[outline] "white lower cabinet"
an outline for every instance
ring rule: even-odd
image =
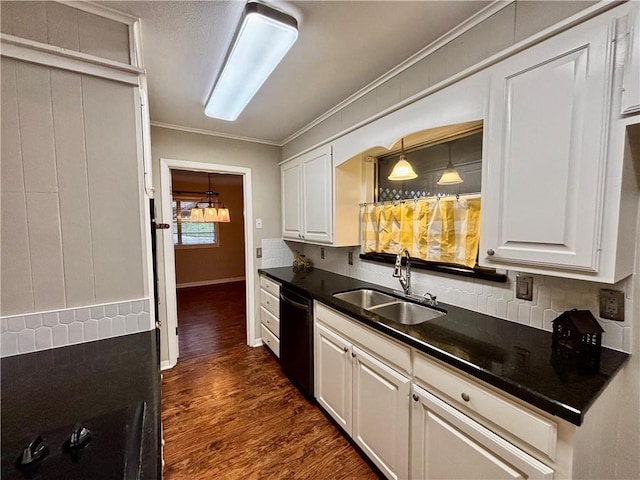
[[[389,479],[405,479],[409,477],[409,437],[410,379],[385,364],[356,346],[349,340],[316,321],[315,331],[316,363],[315,361],[316,383],[315,393],[317,401]]]
[[[280,285],[261,274],[260,279],[260,302],[261,336],[264,345],[272,351],[276,357],[280,358],[279,323],[279,297]]]
[[[411,431],[411,478],[415,480],[420,479],[484,479],[488,480],[501,479],[552,479],[554,474],[553,470],[513,445],[431,393],[414,385],[413,392]]]
[[[353,346],[351,355],[353,359],[353,422],[351,435],[357,444],[389,479],[408,479],[409,423],[409,405],[410,379],[390,368],[372,356]]]
[[[315,393],[317,402],[353,440],[388,479],[550,479],[557,477],[571,477],[571,437],[576,428],[565,426],[561,436],[556,422],[483,386],[448,367],[334,310],[316,302],[314,307],[315,377]],[[564,446],[556,448],[557,441]]]
[[[352,368],[350,351],[351,345],[348,341],[320,324],[315,324],[315,373],[316,383],[315,388],[316,400],[335,421],[350,435],[352,431]]]

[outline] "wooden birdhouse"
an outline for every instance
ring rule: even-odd
[[[595,367],[599,361],[602,333],[604,331],[590,311],[573,309],[565,312],[560,315],[553,321],[552,344],[553,353],[556,358],[575,359],[580,359],[582,364],[591,364]]]

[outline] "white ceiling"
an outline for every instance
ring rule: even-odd
[[[491,3],[487,1],[337,1],[318,0],[310,1],[270,2],[274,6],[298,18],[299,32],[298,41],[234,123],[209,118],[204,115],[204,105],[220,68],[245,4],[241,1],[166,1],[102,2],[108,6],[141,18],[144,62],[147,68],[151,121],[236,136],[257,139],[278,144],[448,31]]]

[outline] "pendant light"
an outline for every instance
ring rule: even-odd
[[[393,181],[408,180],[416,178],[417,176],[411,164],[408,162],[404,153],[404,148],[403,139],[401,139],[401,153],[400,158],[394,167],[391,173],[388,177],[388,179]]]
[[[204,220],[204,216],[203,209],[198,207],[196,202],[196,205],[191,209],[190,214],[189,220],[192,222],[203,222]]]
[[[218,222],[225,223],[231,222],[230,221],[230,216],[228,208],[218,208]]]
[[[458,184],[463,183],[464,180],[460,177],[459,173],[452,163],[451,156],[451,142],[448,142],[448,162],[447,167],[440,178],[437,183],[439,185],[454,185]]]
[[[211,190],[211,175],[209,172],[208,177],[208,190],[205,192],[173,192],[176,193],[204,193],[207,197],[201,201],[203,202],[196,202],[195,206],[190,211],[189,221],[194,222],[219,222],[226,223],[230,222],[230,216],[229,209],[225,207],[223,203],[213,198],[219,195]],[[203,208],[199,207],[197,204],[207,202],[207,206]]]

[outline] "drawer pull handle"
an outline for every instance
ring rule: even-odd
[[[345,353],[348,352],[348,347],[344,346],[346,347],[343,347],[343,349]]]
[[[351,355],[353,358],[356,358],[356,353],[354,352],[352,352]]]
[[[487,251],[487,255],[489,256],[493,256],[495,253],[496,252],[492,249],[488,249]]]
[[[419,399],[418,395],[414,393],[412,396],[412,397],[414,401],[418,401]]]
[[[463,393],[462,392],[461,397],[465,402],[469,402],[470,398],[470,397],[467,393]]]
[[[270,301],[268,299],[266,302],[267,305],[270,305]]]

